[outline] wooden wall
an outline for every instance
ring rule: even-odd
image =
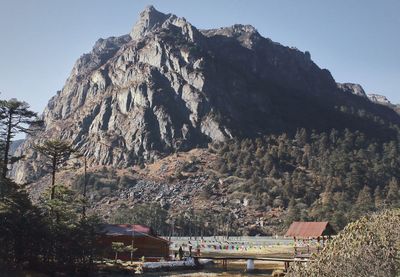
[[[134,248],[138,249],[133,253],[133,257],[136,259],[143,257],[157,257],[168,258],[169,254],[169,242],[156,237],[142,236],[138,237],[134,237],[133,242]],[[112,259],[115,257],[115,253],[112,249],[112,242],[121,242],[128,246],[132,244],[132,236],[102,236],[99,242],[100,246],[104,249],[103,257]],[[118,253],[118,258],[126,261],[130,260],[130,251],[125,253]]]

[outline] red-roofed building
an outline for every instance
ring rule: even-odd
[[[333,229],[329,223],[330,222],[293,222],[290,226],[285,236],[290,237],[292,237],[300,239],[316,239],[320,237],[326,237],[331,236],[336,234],[335,230]]]
[[[302,257],[306,258],[310,256],[314,252],[319,252],[325,245],[325,240],[336,234],[335,230],[331,226],[328,222],[293,222],[290,226],[285,235],[285,236],[294,238],[294,253],[296,257]]]
[[[112,242],[119,242],[124,243],[125,246],[132,246],[137,249],[133,253],[133,258],[137,259],[143,257],[150,259],[169,258],[169,241],[157,236],[153,230],[150,227],[142,225],[120,224],[105,224],[100,226],[99,230],[100,238],[99,243],[104,251],[103,257],[112,259],[114,257],[115,253],[112,248]],[[131,254],[128,250],[127,252],[118,253],[118,259],[127,261],[131,259]]]

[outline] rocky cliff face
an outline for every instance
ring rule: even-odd
[[[178,150],[186,150],[203,146],[212,141],[220,141],[236,137],[253,137],[275,131],[292,131],[300,127],[323,129],[348,127],[348,115],[339,115],[335,109],[343,104],[369,108],[369,104],[340,93],[335,81],[327,70],[321,69],[312,61],[309,53],[283,46],[261,36],[254,27],[241,25],[211,30],[198,30],[183,18],[159,12],[150,6],[143,11],[129,35],[98,40],[90,53],[79,57],[64,87],[50,101],[43,114],[45,126],[39,134],[26,140],[20,150],[27,156],[27,160],[16,165],[12,171],[17,182],[25,182],[43,175],[40,164],[36,162],[41,157],[32,150],[32,145],[43,139],[58,138],[70,141],[89,158],[91,165],[110,165],[126,167],[143,160],[151,160]],[[373,111],[391,122],[399,122],[398,118],[383,107]]]

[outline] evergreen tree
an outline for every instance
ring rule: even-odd
[[[376,209],[379,210],[384,207],[384,201],[383,196],[381,191],[380,186],[377,186],[374,192],[374,204]]]
[[[364,186],[362,190],[359,192],[354,208],[355,218],[357,218],[362,215],[364,215],[372,211],[374,207],[374,202],[371,196],[370,188],[368,186]]]
[[[10,159],[10,149],[12,140],[16,134],[21,133],[29,133],[33,132],[35,126],[37,126],[41,121],[38,119],[37,114],[29,109],[30,108],[28,104],[24,102],[19,101],[16,99],[12,99],[8,100],[0,100],[0,116],[1,136],[3,140],[4,144],[3,158],[2,165],[2,177],[5,178],[7,177],[8,169],[9,164],[14,162],[18,159]]]
[[[299,130],[297,130],[295,137],[296,142],[298,146],[303,147],[306,145],[308,138],[307,132],[306,129],[302,128]]]
[[[400,203],[400,194],[399,190],[400,188],[397,179],[393,178],[392,178],[389,183],[388,186],[388,191],[386,196],[386,200],[389,205],[392,205],[398,207]]]
[[[66,142],[59,140],[47,140],[42,144],[34,146],[36,150],[43,155],[48,159],[47,164],[50,168],[52,176],[51,186],[51,190],[50,199],[53,200],[55,192],[55,180],[57,171],[70,159],[72,158],[72,154],[76,153],[76,152],[72,145]]]

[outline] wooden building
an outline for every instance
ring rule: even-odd
[[[324,247],[326,240],[330,239],[336,232],[328,222],[293,222],[290,226],[285,235],[287,237],[293,237],[295,243],[294,250],[295,256],[300,257],[306,257],[313,253],[318,252]]]
[[[100,235],[99,244],[103,251],[103,257],[113,259],[115,255],[115,252],[112,248],[112,242],[118,242],[122,243],[126,246],[133,246],[136,250],[132,253],[133,259],[138,259],[144,257],[147,259],[158,259],[163,258],[167,259],[169,256],[169,248],[170,242],[157,236],[151,228],[143,225],[119,224],[121,225],[105,224],[101,226],[99,233]],[[131,252],[129,251],[118,253],[118,259],[126,261],[131,260]]]

